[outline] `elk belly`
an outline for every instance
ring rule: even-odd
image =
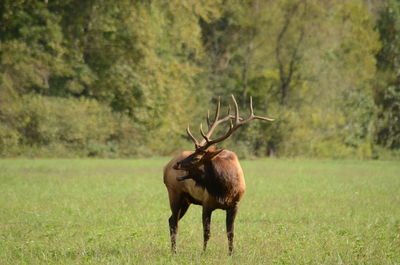
[[[195,181],[191,179],[188,179],[184,181],[184,191],[189,194],[194,199],[199,202],[205,202],[209,195],[206,189],[205,188],[198,185],[197,186]]]

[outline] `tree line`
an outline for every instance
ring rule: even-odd
[[[17,156],[48,156],[52,157],[85,156],[120,157],[166,155],[178,150],[192,148],[184,130],[188,123],[194,128],[203,122],[208,108],[212,109],[220,96],[224,107],[229,104],[230,94],[235,94],[244,116],[250,95],[253,99],[256,114],[277,118],[273,123],[254,122],[222,145],[235,151],[242,157],[257,156],[282,156],[377,158],[386,159],[400,157],[400,4],[398,0],[373,1],[321,0],[205,0],[198,1],[126,0],[111,1],[97,0],[65,0],[59,1],[37,0],[3,0],[0,6],[0,155],[4,157]]]

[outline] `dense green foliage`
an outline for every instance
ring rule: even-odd
[[[377,158],[389,158],[400,154],[400,88],[399,67],[400,5],[398,0],[374,1],[266,0],[138,1],[67,0],[59,1],[2,0],[0,4],[0,156],[103,156],[108,157],[162,155],[191,146],[185,134],[185,128],[189,122],[195,127],[203,119],[207,108],[214,104],[219,95],[227,105],[230,93],[237,96],[244,116],[249,96],[253,96],[256,114],[270,116],[278,119],[272,124],[256,122],[236,134],[224,145],[244,156],[257,155]]]
[[[171,255],[168,226],[169,208],[167,192],[162,182],[161,169],[167,159],[117,160],[39,160],[2,159],[0,163],[0,264],[222,264],[397,264],[400,260],[400,212],[399,179],[400,165],[397,161],[361,161],[339,160],[332,161],[272,159],[241,161],[246,175],[247,192],[241,203],[235,225],[235,252],[232,258],[228,256],[224,211],[215,211],[212,218],[210,239],[207,252],[202,253],[202,237],[201,208],[193,204],[181,221],[177,238],[178,255]]]
[[[378,60],[378,69],[376,85],[374,90],[375,94],[375,102],[378,108],[378,116],[376,128],[376,142],[382,147],[390,149],[400,149],[400,64],[400,1],[390,0],[386,9],[382,11],[378,25],[378,28],[381,33],[382,48],[377,56]]]

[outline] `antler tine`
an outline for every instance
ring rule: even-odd
[[[239,115],[239,110],[238,105],[235,98],[233,94],[231,94],[232,99],[234,103],[235,113],[235,123],[238,123],[240,118]]]
[[[196,138],[194,137],[190,131],[189,127],[189,123],[187,128],[186,131],[188,135],[192,140],[194,142],[195,146],[196,149],[200,147],[200,145]]]
[[[256,116],[255,114],[254,119],[258,119],[268,121],[274,121],[275,119],[264,117],[260,116]]]
[[[214,118],[214,122],[218,120],[220,111],[220,97],[219,95],[218,100],[216,110]],[[208,130],[212,126],[209,115],[209,110],[207,110],[207,116],[206,121],[207,119]]]
[[[202,128],[202,123],[200,123],[200,132],[202,136],[206,141],[208,143],[209,142],[209,138],[204,132]]]
[[[258,119],[268,121],[273,121],[275,120],[270,118],[254,115],[254,112],[252,102],[252,98],[250,95],[250,104],[249,102],[250,108],[250,112],[251,112],[249,120],[250,118],[250,120],[254,119]]]
[[[252,98],[250,95],[250,104],[249,102],[250,108],[250,112],[251,114],[249,115],[254,116],[254,112],[252,102]]]

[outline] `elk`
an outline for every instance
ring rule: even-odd
[[[265,121],[273,121],[273,119],[254,115],[251,96],[250,99],[250,116],[246,119],[239,117],[239,108],[234,96],[232,96],[235,111],[234,115],[230,114],[230,106],[226,117],[220,119],[220,99],[218,99],[214,120],[211,123],[208,111],[207,118],[208,130],[205,134],[200,123],[200,133],[204,139],[200,142],[193,136],[188,126],[186,130],[188,136],[195,143],[195,151],[182,151],[169,162],[164,168],[164,182],[168,191],[170,206],[172,214],[169,219],[169,223],[172,253],[176,253],[176,238],[178,227],[178,222],[185,214],[190,204],[202,205],[203,240],[203,250],[205,252],[210,235],[210,224],[212,212],[216,209],[222,209],[226,211],[226,228],[228,241],[229,255],[232,255],[233,251],[234,223],[238,208],[239,203],[243,196],[246,188],[243,172],[235,153],[224,149],[218,149],[214,145],[226,139],[237,129],[253,120],[257,119]],[[215,139],[210,138],[217,126],[229,121],[229,128],[225,134]]]

